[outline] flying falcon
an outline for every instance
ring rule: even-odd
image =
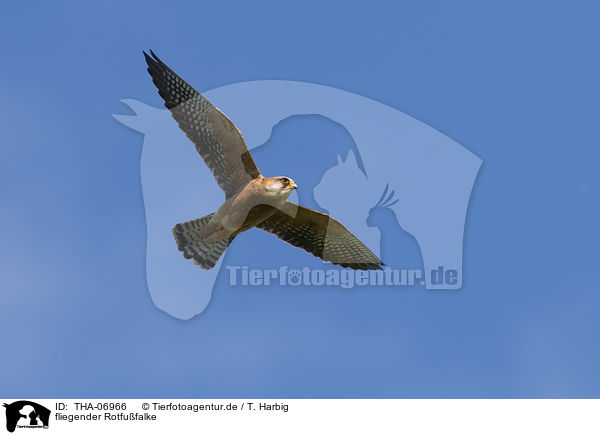
[[[284,176],[265,178],[259,171],[246,145],[241,133],[229,119],[150,51],[152,57],[144,52],[150,75],[167,107],[178,124],[192,142],[225,194],[225,202],[216,212],[201,218],[175,225],[172,231],[179,250],[183,252],[184,257],[190,259],[205,270],[213,268],[222,254],[238,234],[255,227],[273,234],[285,241],[333,264],[360,270],[380,269],[383,264],[365,245],[339,222],[327,215],[287,201],[288,197],[297,186],[291,178]]]

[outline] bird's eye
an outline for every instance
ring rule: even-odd
[[[289,179],[288,179],[284,177],[285,178],[281,178],[280,180],[283,184],[287,184],[289,183]]]

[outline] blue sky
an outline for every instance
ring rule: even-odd
[[[600,291],[597,270],[599,237],[598,111],[600,64],[597,54],[599,6],[591,2],[504,2],[500,3],[423,1],[386,3],[304,2],[293,7],[282,3],[104,2],[93,5],[72,4],[5,5],[1,16],[0,127],[0,323],[6,353],[0,364],[0,397],[600,397],[600,354],[598,343]],[[319,83],[343,89],[389,104],[444,133],[484,159],[473,191],[465,231],[463,289],[450,291],[380,289],[372,290],[219,287],[205,313],[189,321],[180,321],[156,309],[147,292],[145,265],[145,219],[140,180],[141,136],[112,119],[111,113],[123,113],[122,98],[134,98],[159,107],[161,103],[145,70],[141,49],[153,49],[201,90],[246,80],[281,79]],[[231,258],[243,258],[262,234],[249,234]]]

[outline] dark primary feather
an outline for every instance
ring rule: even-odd
[[[380,269],[383,264],[379,258],[374,254],[356,237],[339,222],[330,216],[290,202],[285,202],[290,210],[297,208],[297,212],[288,214],[278,210],[269,218],[257,225],[256,227],[275,235],[281,239],[314,255],[326,261],[345,267],[364,270],[375,269]]]
[[[242,135],[232,122],[206,99],[160,60],[151,50],[152,58],[144,52],[145,57],[151,77],[165,103],[180,127],[195,145],[197,151],[201,156],[213,174],[217,182],[224,191],[227,199],[242,190],[245,185],[261,173],[258,169],[246,145]]]

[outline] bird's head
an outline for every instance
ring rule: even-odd
[[[297,189],[297,186],[294,181],[290,178],[283,176],[274,177],[266,178],[264,180],[265,187],[267,191],[283,199],[287,199],[293,190]]]

